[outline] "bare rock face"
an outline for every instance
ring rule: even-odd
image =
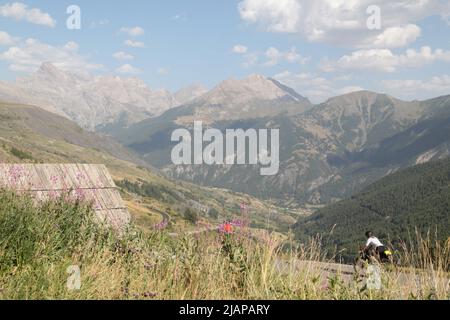
[[[308,99],[301,96],[291,89],[285,87],[276,81],[256,74],[241,80],[231,79],[224,81],[210,91],[191,101],[188,105],[194,108],[194,115],[201,117],[205,120],[211,119],[218,120],[235,120],[253,118],[257,118],[276,115],[285,112],[292,114],[296,114],[301,113],[313,106]]]
[[[198,84],[194,84],[192,85],[191,85],[181,89],[174,94],[174,96],[179,105],[182,105],[188,103],[197,98],[207,93],[209,91],[203,86]]]
[[[49,63],[43,63],[39,70],[29,77],[20,79],[15,84],[0,83],[0,99],[7,101],[37,105],[47,110],[64,116],[76,122],[85,129],[91,130],[111,124],[120,123],[125,126],[142,120],[160,115],[165,111],[179,104],[171,93],[165,90],[151,90],[141,79],[131,78],[124,78],[113,76],[99,76],[95,77],[83,74],[76,74],[64,71]]]

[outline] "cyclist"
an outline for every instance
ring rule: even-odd
[[[368,256],[372,256],[376,255],[378,256],[380,261],[383,262],[387,262],[391,259],[389,259],[392,254],[390,250],[375,236],[374,235],[372,231],[367,231],[366,234],[367,239],[366,246],[364,250],[364,253]]]

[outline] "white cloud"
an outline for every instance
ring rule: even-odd
[[[259,60],[259,54],[255,53],[249,53],[244,55],[244,61],[241,65],[245,68],[249,68],[258,64]]]
[[[441,13],[441,17],[450,27],[450,2],[448,2],[446,7],[444,8],[443,9]]]
[[[28,39],[15,46],[11,47],[4,52],[0,53],[0,60],[6,61],[10,63],[9,67],[11,71],[26,72],[33,72],[37,70],[43,62],[52,62],[56,67],[76,73],[82,73],[102,69],[102,65],[92,63],[88,62],[86,57],[82,56],[77,52],[79,46],[74,42],[70,42],[60,47],[53,46],[39,41],[35,39]]]
[[[364,90],[364,88],[359,86],[348,86],[336,90],[335,92],[340,95],[344,95],[350,93]]]
[[[113,57],[118,60],[133,60],[134,58],[134,56],[130,54],[121,51],[113,54]]]
[[[301,56],[297,51],[298,50],[294,47],[286,51],[282,51],[275,47],[270,47],[264,52],[248,52],[248,48],[243,46],[236,46],[232,49],[235,53],[242,54],[244,58],[243,66],[247,68],[257,65],[268,67],[272,67],[277,65],[282,62],[289,63],[297,63],[304,64],[310,59]]]
[[[369,44],[364,47],[369,47],[373,46],[379,48],[389,48],[404,47],[416,41],[420,37],[421,33],[421,29],[417,26],[413,24],[408,25],[399,27],[393,27],[385,29],[383,32],[376,37],[372,45]]]
[[[301,56],[301,55],[297,53],[297,49],[294,47],[289,50],[290,51],[283,52],[274,47],[271,47],[266,50],[265,55],[265,56],[267,60],[264,64],[266,66],[274,66],[280,63],[280,62],[297,63],[305,64],[308,60],[308,58],[305,58]]]
[[[265,30],[270,32],[291,33],[300,34],[309,41],[330,43],[357,48],[391,48],[405,46],[415,41],[420,34],[418,27],[414,24],[431,15],[440,15],[444,16],[442,12],[449,12],[447,1],[433,0],[379,0],[375,3],[371,0],[267,0],[263,1],[257,0],[243,0],[239,3],[238,8],[241,18],[247,22],[257,24]],[[367,8],[375,4],[381,8],[381,30],[369,30],[367,26],[368,17]]]
[[[79,45],[76,43],[72,41],[71,41],[66,44],[65,44],[63,48],[68,51],[73,52],[77,52],[79,49]]]
[[[292,88],[301,94],[311,99],[312,103],[319,103],[324,101],[331,97],[356,91],[364,90],[362,87],[356,86],[337,87],[333,81],[319,75],[312,73],[299,73],[297,74],[286,71],[273,76],[273,78],[282,83]]]
[[[382,85],[394,95],[404,99],[418,99],[416,98],[424,99],[431,98],[440,95],[446,95],[450,94],[450,75],[443,75],[439,76],[436,76],[426,80],[388,80],[382,81]]]
[[[15,3],[10,3],[0,6],[0,16],[7,18],[12,18],[18,21],[24,20],[31,23],[39,25],[47,26],[52,28],[56,26],[56,21],[47,13],[43,12],[37,8],[29,8],[26,4],[18,2],[13,2]]]
[[[268,31],[279,32],[288,32],[293,33],[297,32],[302,8],[298,0],[268,0],[264,1],[256,0],[246,0],[239,3],[238,7],[241,18],[246,21],[253,23],[259,23],[264,24]]]
[[[323,71],[331,72],[340,69],[361,69],[385,72],[394,72],[399,68],[416,68],[435,62],[441,61],[446,62],[450,62],[450,51],[445,51],[441,49],[437,49],[433,51],[430,47],[424,45],[420,50],[410,49],[406,50],[404,54],[396,54],[388,49],[381,49],[359,50],[354,52],[349,55],[345,55],[336,61],[325,60],[320,64]]]
[[[244,54],[248,52],[248,48],[246,46],[242,45],[235,45],[232,50],[234,52],[232,53],[240,54]]]
[[[141,70],[132,66],[133,65],[127,64],[125,64],[115,70],[116,73],[123,74],[133,75],[140,74],[141,72]]]
[[[2,31],[0,31],[0,45],[2,46],[6,46],[11,45],[18,41],[20,39],[13,37],[6,32]]]
[[[145,34],[145,30],[143,28],[139,27],[130,27],[132,28],[126,27],[122,27],[120,30],[121,33],[125,33],[129,36],[132,37],[136,37],[141,36]]]
[[[130,40],[127,40],[123,43],[127,46],[135,48],[144,48],[145,46],[146,45],[142,42]]]

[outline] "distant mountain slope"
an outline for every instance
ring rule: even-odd
[[[408,143],[419,138],[419,133],[410,130],[416,126],[432,126],[432,119],[437,120],[450,111],[450,96],[420,102],[416,101],[410,102],[402,101],[386,95],[365,91],[361,91],[334,98],[323,104],[316,106],[308,112],[293,119],[298,134],[297,142],[291,152],[292,157],[284,164],[290,171],[284,176],[298,182],[297,186],[290,182],[291,189],[301,192],[295,197],[301,201],[316,203],[327,203],[350,196],[369,184],[396,170],[417,164],[418,158],[424,158],[425,153],[431,152],[429,157],[425,157],[426,161],[439,159],[448,155],[445,145],[450,140],[450,136],[444,136],[429,148],[419,148],[413,145],[403,161],[393,160],[391,152],[394,145],[398,149],[406,148]],[[401,139],[391,140],[404,134],[409,137],[409,142]],[[433,153],[432,149],[442,147],[442,152]],[[375,163],[375,159],[386,159],[383,163]],[[388,149],[388,141],[393,141]]]
[[[123,143],[142,155],[148,162],[164,170],[169,176],[199,184],[227,188],[261,197],[268,197],[279,200],[285,204],[327,204],[347,197],[388,174],[415,164],[443,158],[449,154],[450,136],[447,132],[450,115],[450,95],[425,101],[403,101],[387,95],[368,91],[355,92],[330,99],[326,102],[312,107],[291,109],[291,104],[302,100],[300,95],[281,84],[256,76],[238,82],[228,81],[187,105],[170,110],[159,117],[147,120],[116,133],[116,137]],[[258,167],[240,166],[173,166],[170,160],[170,152],[174,144],[170,142],[171,132],[180,127],[192,127],[193,120],[204,120],[209,126],[220,129],[280,128],[280,172],[277,176],[260,177]],[[262,113],[252,112],[246,113],[244,106],[258,96],[268,99],[265,104],[254,104],[261,107]],[[279,113],[265,112],[269,106]],[[215,107],[212,102],[222,103]],[[236,118],[240,113],[243,118]]]
[[[123,189],[126,195],[125,199],[135,219],[139,220],[141,225],[152,228],[154,223],[158,222],[161,218],[154,210],[149,210],[150,206],[164,212],[169,211],[173,214],[172,218],[182,225],[184,208],[191,207],[199,211],[202,218],[207,221],[219,222],[210,218],[208,214],[208,209],[215,209],[222,219],[238,213],[240,204],[245,202],[251,211],[251,220],[256,226],[287,230],[288,226],[295,222],[296,213],[285,214],[274,207],[250,196],[236,193],[225,190],[200,187],[190,183],[169,179],[143,162],[134,154],[110,138],[86,131],[68,119],[33,106],[5,103],[0,102],[0,162],[7,163],[80,163],[105,164],[115,180],[121,182],[120,185],[130,186],[141,191],[137,194],[130,195],[128,189]],[[272,214],[275,209],[280,214]],[[266,216],[270,212],[270,222]]]
[[[412,165],[425,162],[432,158],[444,157],[450,154],[450,96],[446,96],[421,103],[421,105],[426,112],[418,123],[403,131],[366,148],[365,150],[351,155],[355,160],[367,163],[373,166],[384,166],[388,164],[408,164]]]
[[[201,85],[197,84],[194,84],[181,89],[174,93],[174,96],[177,102],[181,105],[188,103],[197,98],[207,93],[209,89],[207,89]]]
[[[282,85],[274,80],[255,74],[241,80],[231,79],[224,81],[210,91],[189,103],[188,106],[192,108],[192,114],[177,119],[177,123],[187,125],[192,124],[193,118],[209,123],[228,120],[241,120],[251,118],[258,118],[277,115],[282,113],[297,114],[309,109],[312,105],[308,99],[303,97],[291,89]]]
[[[264,119],[285,115],[290,117],[296,114],[300,114],[313,107],[308,99],[303,97],[291,89],[271,79],[265,78],[259,75],[253,75],[241,80],[230,79],[223,82],[205,94],[193,100],[185,105],[173,108],[160,116],[137,123],[127,128],[107,127],[103,132],[110,134],[122,143],[141,154],[150,164],[163,168],[170,163],[170,151],[173,145],[170,140],[172,132],[176,129],[182,127],[191,128],[194,121],[203,121],[206,126],[211,126],[232,128],[242,122],[249,123],[264,127]]]
[[[81,75],[68,72],[59,69],[50,63],[44,63],[37,72],[26,78],[19,79],[14,83],[0,82],[0,100],[6,101],[38,105],[50,111],[64,116],[74,121],[84,128],[91,130],[110,124],[119,123],[124,126],[152,117],[157,116],[169,109],[179,104],[171,93],[165,90],[151,90],[142,80],[135,78],[122,78],[115,76],[99,76]]]
[[[446,159],[412,167],[388,176],[366,188],[361,192],[347,200],[331,205],[298,222],[294,228],[297,238],[302,241],[318,234],[322,235],[326,245],[329,249],[336,246],[338,250],[343,250],[342,257],[350,258],[364,242],[364,235],[367,230],[372,230],[385,242],[389,240],[396,241],[400,239],[407,240],[410,232],[414,237],[415,227],[424,234],[428,231],[435,232],[441,240],[446,240],[450,234],[450,160]]]
[[[231,79],[224,81],[211,90],[186,104],[169,110],[159,117],[145,120],[127,128],[121,128],[117,130],[106,130],[125,144],[132,144],[138,142],[143,142],[154,134],[160,129],[177,126],[183,126],[192,127],[194,120],[203,121],[207,124],[211,124],[223,121],[239,121],[249,119],[259,119],[286,114],[293,115],[302,113],[310,109],[312,105],[308,99],[303,97],[292,89],[287,87],[276,81],[259,75],[253,75],[241,80]]]
[[[52,140],[59,141],[63,141],[67,143],[104,152],[119,159],[132,162],[143,165],[146,165],[138,156],[121,145],[109,137],[103,136],[85,131],[73,122],[63,117],[34,106],[6,103],[0,103],[0,139],[4,141],[25,135],[38,135],[47,138],[50,143]]]

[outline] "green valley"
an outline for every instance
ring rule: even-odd
[[[172,217],[170,228],[175,232],[183,232],[187,230],[196,230],[196,226],[186,222],[183,215],[187,207],[196,211],[204,222],[213,225],[220,223],[225,219],[237,218],[241,217],[240,204],[245,203],[250,209],[252,223],[255,227],[283,231],[287,231],[289,227],[299,216],[297,212],[277,208],[271,204],[247,195],[228,191],[223,189],[200,187],[190,183],[169,179],[141,160],[135,155],[110,138],[85,131],[69,120],[34,106],[5,103],[0,103],[0,161],[8,163],[97,163],[106,165],[114,179],[123,188],[123,196],[133,217],[143,229],[151,229],[163,219],[159,211],[169,213]],[[134,189],[127,188],[123,181],[129,181],[148,190],[150,185],[153,193],[139,192]],[[211,209],[220,213],[217,219],[212,219],[208,213]]]

